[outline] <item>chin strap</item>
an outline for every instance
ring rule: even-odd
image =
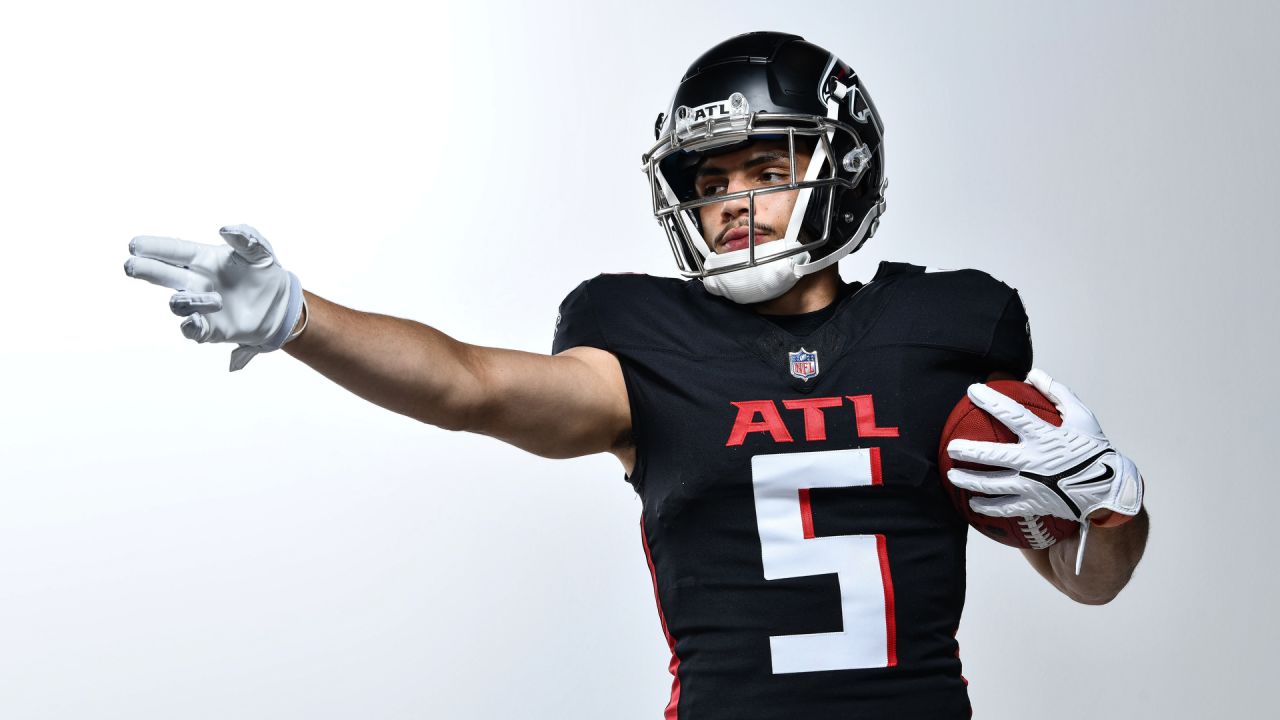
[[[752,304],[773,299],[793,288],[800,276],[794,272],[795,265],[808,259],[808,253],[799,253],[790,257],[773,261],[764,261],[769,257],[800,248],[801,244],[797,240],[783,239],[757,248],[756,265],[702,278],[704,285],[711,293],[741,304]],[[727,253],[713,254],[705,260],[705,266],[709,271],[748,260],[748,248]]]

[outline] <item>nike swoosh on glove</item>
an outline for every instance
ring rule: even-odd
[[[185,318],[179,326],[184,336],[197,342],[233,342],[239,345],[231,354],[230,371],[241,370],[256,354],[277,350],[284,344],[302,312],[302,288],[296,276],[281,267],[270,244],[257,230],[246,224],[220,228],[225,245],[203,245],[174,238],[147,236],[136,237],[128,244],[131,257],[123,266],[127,275],[176,290],[169,303],[172,312]]]
[[[956,487],[997,497],[974,497],[969,502],[974,511],[997,517],[1049,515],[1081,522],[1081,539],[1076,564],[1078,575],[1089,528],[1088,515],[1100,509],[1131,516],[1137,514],[1142,506],[1144,483],[1133,461],[1117,452],[1103,433],[1095,416],[1067,386],[1055,381],[1042,370],[1032,369],[1026,380],[1055,404],[1062,417],[1062,426],[1055,426],[1033,414],[1020,404],[984,384],[969,385],[968,395],[974,404],[995,417],[1019,437],[1018,443],[997,443],[956,439],[947,444],[948,455],[955,460],[1006,468],[998,471],[980,471],[952,468],[947,477]]]

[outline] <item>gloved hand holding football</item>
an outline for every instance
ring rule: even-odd
[[[1123,516],[1137,515],[1143,502],[1143,481],[1133,461],[1116,451],[1102,431],[1095,416],[1072,391],[1042,371],[1033,368],[1026,381],[1053,403],[1061,417],[1060,426],[1041,418],[1017,402],[982,383],[969,386],[968,399],[1016,434],[1018,442],[1009,443],[954,439],[945,446],[949,459],[1004,469],[984,471],[952,468],[946,474],[953,486],[989,497],[973,497],[969,502],[973,511],[995,517],[1020,517],[1051,516],[1079,523],[1082,532],[1076,566],[1078,574],[1092,514],[1102,509]]]

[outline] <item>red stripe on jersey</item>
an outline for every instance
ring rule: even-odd
[[[881,459],[880,448],[874,447],[870,449],[870,457],[872,480],[872,486],[883,486],[883,481]]]
[[[891,667],[897,665],[896,644],[896,617],[894,601],[894,594],[886,545],[885,535],[876,534],[877,549],[881,568],[885,601],[886,626],[887,636],[887,665]]]
[[[798,490],[802,524],[803,528],[803,537],[806,539],[812,539],[815,537],[813,525],[812,511],[810,501],[810,492],[808,488],[802,488]]]
[[[675,641],[668,628],[663,611],[656,576],[656,570],[652,560],[646,534],[644,528],[644,520],[642,512],[640,523],[642,542],[654,587],[655,600],[659,614],[662,629],[672,654],[669,670],[673,676],[673,682],[670,700],[664,711],[664,720],[677,720],[678,706],[680,694],[680,681],[678,671],[680,661],[675,651]]]

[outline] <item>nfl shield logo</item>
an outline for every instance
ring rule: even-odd
[[[788,352],[791,375],[804,381],[808,380],[818,375],[819,371],[818,359],[816,351],[812,352],[807,350],[802,347],[798,352]]]

